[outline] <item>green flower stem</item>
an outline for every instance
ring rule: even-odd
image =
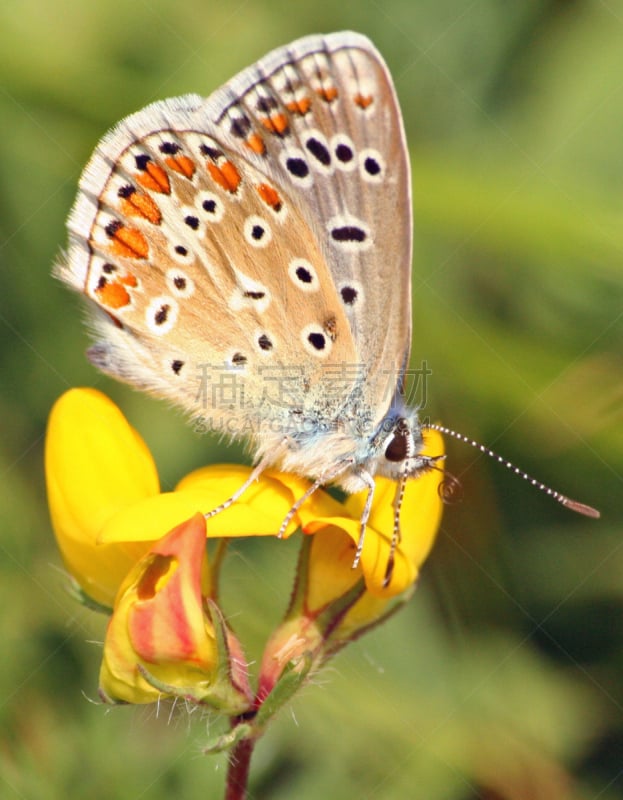
[[[245,800],[247,797],[247,787],[250,769],[250,762],[255,742],[255,738],[244,738],[238,741],[229,753],[226,785],[225,800]]]

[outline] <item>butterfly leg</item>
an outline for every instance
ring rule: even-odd
[[[283,538],[286,530],[293,517],[299,509],[312,494],[318,489],[334,480],[342,472],[352,465],[354,459],[345,459],[330,470],[324,471],[305,492],[302,496],[297,499],[287,514],[283,521],[278,534],[278,538]]]
[[[361,470],[358,474],[368,488],[368,493],[362,514],[360,520],[360,534],[352,566],[353,569],[358,568],[363,550],[366,526],[370,515],[375,488],[374,480],[371,474],[365,471]]]
[[[210,511],[203,514],[206,520],[225,510],[238,500],[243,493],[248,489],[271,464],[272,460],[264,457],[253,469],[246,481],[225,501]]]
[[[288,526],[296,512],[315,491],[323,485],[324,482],[320,477],[308,488],[302,496],[297,499],[286,515],[282,523],[278,534],[278,538],[283,538]]]

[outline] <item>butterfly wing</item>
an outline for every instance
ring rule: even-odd
[[[350,325],[355,342],[361,392],[351,386],[351,397],[359,395],[359,412],[370,419],[372,430],[385,415],[408,359],[411,335],[411,280],[412,234],[410,171],[401,114],[390,74],[380,54],[367,38],[353,32],[307,37],[268,55],[213,95],[206,105],[206,114],[217,122],[223,140],[244,154],[251,151],[258,165],[267,164],[272,178],[295,192],[297,204],[317,239]]]
[[[114,376],[165,397],[231,434],[256,434],[255,421],[299,422],[315,431],[346,413],[362,421],[362,436],[388,406],[387,380],[394,383],[408,351],[410,310],[410,242],[409,179],[400,115],[386,67],[368,40],[352,33],[308,38],[272,53],[205,100],[193,95],[156,103],[124,120],[102,140],[81,178],[79,195],[69,221],[70,245],[67,260],[57,270],[61,278],[95,302],[96,345],[90,351],[93,362]]]

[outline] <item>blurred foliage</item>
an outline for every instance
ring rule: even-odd
[[[168,0],[132,3],[122,0],[4,0],[0,7],[0,264],[3,279],[0,297],[1,538],[0,793],[5,798],[218,798],[222,790],[224,760],[200,755],[211,721],[178,708],[106,710],[93,704],[104,620],[76,606],[66,592],[47,517],[42,472],[42,445],[47,411],[69,385],[97,385],[115,398],[155,451],[165,488],[191,468],[218,459],[236,460],[242,451],[193,434],[176,412],[96,374],[83,357],[86,340],[78,301],[50,278],[50,268],[65,240],[64,225],[80,172],[97,140],[116,120],[156,99],[189,92],[208,93],[266,51],[306,33],[351,28],[370,35],[390,64],[404,112],[412,157],[416,222],[413,365],[425,359],[432,370],[425,413],[493,447],[547,483],[603,510],[600,523],[573,516],[475,451],[450,443],[449,469],[462,481],[463,501],[447,509],[440,538],[409,609],[340,656],[328,672],[296,701],[292,718],[282,717],[257,749],[252,790],[254,798],[425,798],[429,800],[623,799],[623,558],[621,508],[623,466],[621,261],[623,248],[623,8],[614,0],[414,0],[327,2]],[[238,632],[255,654],[287,603],[294,553],[287,543],[241,543],[227,566],[227,604]]]

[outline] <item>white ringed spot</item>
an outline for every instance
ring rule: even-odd
[[[272,241],[272,231],[267,221],[256,215],[251,215],[245,220],[243,230],[244,236],[247,243],[256,248],[264,248]]]
[[[367,250],[372,246],[373,242],[369,227],[362,221],[350,214],[347,213],[338,215],[330,219],[327,225],[331,244],[342,251],[351,252],[359,252]]]
[[[334,170],[333,160],[330,146],[328,141],[321,131],[314,129],[310,129],[303,135],[303,143],[309,155],[307,160],[315,170],[329,176]]]
[[[317,292],[320,286],[316,271],[312,264],[307,260],[303,258],[295,258],[290,261],[288,268],[288,273],[291,280],[296,287],[302,291],[308,293]]]
[[[245,372],[248,361],[247,356],[240,350],[236,350],[226,357],[226,365],[231,369],[240,372]]]
[[[364,300],[364,292],[362,286],[358,281],[351,280],[343,283],[339,287],[339,293],[343,304],[347,311],[360,310]]]
[[[193,235],[200,239],[204,238],[206,229],[204,220],[200,217],[196,208],[195,207],[183,206],[180,210],[182,225],[189,235]]]
[[[270,291],[265,285],[251,278],[235,268],[234,269],[237,281],[237,285],[229,299],[228,305],[232,311],[236,312],[246,308],[251,308],[262,314],[267,309],[271,299]]]
[[[283,151],[280,156],[281,163],[284,169],[288,174],[293,183],[303,188],[310,188],[313,184],[313,177],[310,169],[308,157],[301,148],[290,147]]]
[[[265,330],[256,330],[254,337],[255,350],[264,358],[271,356],[275,346],[275,338],[271,333]]]
[[[145,312],[145,319],[147,328],[150,332],[160,336],[167,334],[173,329],[177,321],[179,310],[178,302],[172,297],[163,295],[152,299]]]
[[[303,346],[308,353],[318,358],[326,358],[329,354],[332,347],[332,341],[330,337],[322,326],[316,323],[310,323],[302,329],[300,335]]]
[[[213,192],[206,191],[202,191],[197,194],[196,207],[207,221],[212,222],[221,222],[225,213],[225,206],[221,198]]]
[[[182,270],[175,268],[167,270],[166,277],[166,282],[168,288],[174,296],[185,299],[191,297],[195,291],[195,286],[194,281]]]
[[[195,253],[184,244],[180,243],[176,244],[170,241],[167,241],[167,246],[168,252],[172,259],[181,265],[187,266],[193,263],[195,258]]]
[[[371,148],[367,148],[359,152],[358,160],[360,176],[366,182],[379,184],[384,181],[386,170],[386,164],[384,159],[379,151]]]
[[[179,358],[175,358],[167,357],[161,361],[162,368],[165,373],[170,372],[179,377],[183,374],[184,369],[185,365],[185,361]]]
[[[336,134],[331,139],[329,144],[332,154],[334,155],[336,167],[341,170],[347,172],[354,170],[357,166],[356,149],[354,144],[351,138],[344,134]]]

